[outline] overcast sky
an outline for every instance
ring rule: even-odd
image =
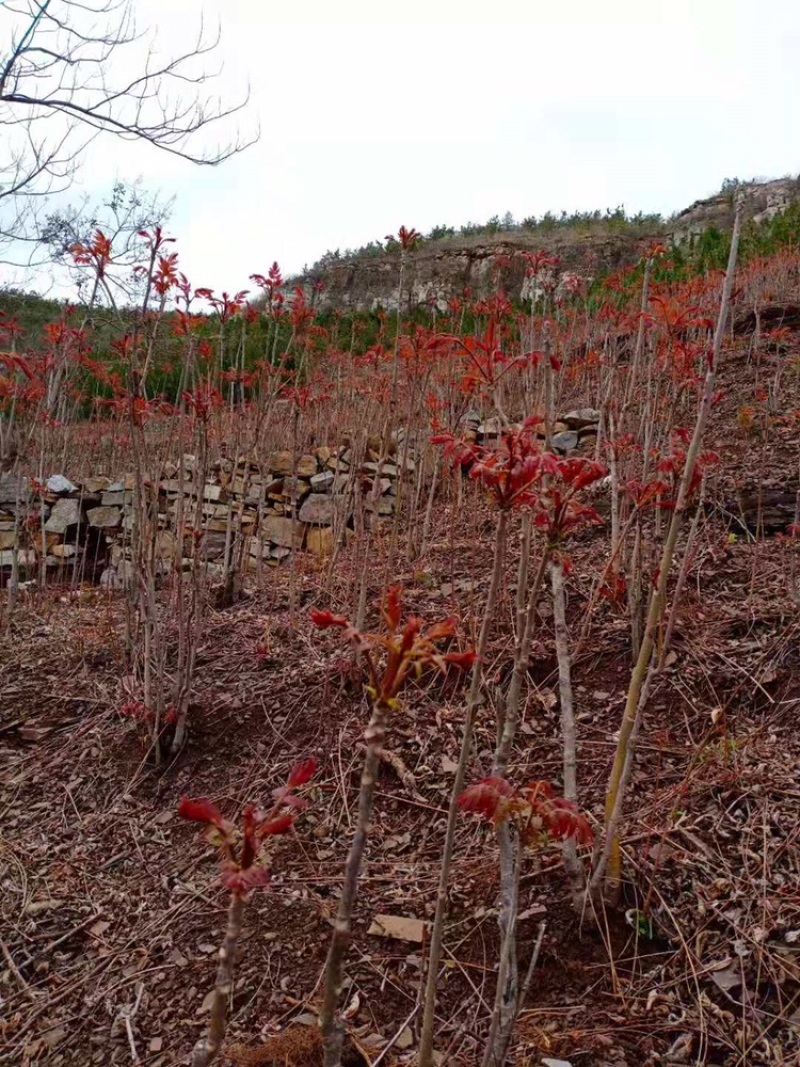
[[[286,273],[298,269],[328,249],[359,245],[408,225],[424,231],[441,222],[456,225],[510,211],[516,216],[623,205],[630,210],[671,212],[717,190],[724,177],[778,176],[800,171],[800,4],[795,0],[533,0],[459,0],[307,0],[277,4],[266,0],[202,0],[205,17],[222,28],[220,89],[234,98],[249,81],[252,96],[244,127],[262,126],[260,143],[218,169],[195,168],[143,146],[98,141],[86,155],[81,187],[100,194],[118,177],[142,176],[149,187],[177,197],[170,231],[177,237],[182,266],[194,284],[236,290],[276,259]],[[158,29],[160,48],[181,48],[202,7],[197,0],[137,0],[140,26]]]

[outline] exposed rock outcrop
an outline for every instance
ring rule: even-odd
[[[476,299],[486,298],[500,288],[514,300],[529,297],[531,281],[526,275],[524,253],[542,250],[559,257],[561,278],[573,272],[592,277],[598,269],[615,270],[635,262],[647,246],[655,241],[684,244],[712,227],[724,230],[732,228],[735,190],[744,194],[744,218],[759,222],[768,221],[800,197],[800,179],[785,178],[772,181],[745,183],[697,201],[660,226],[656,221],[640,228],[629,226],[618,233],[601,222],[584,228],[557,227],[550,231],[509,230],[490,236],[456,236],[427,241],[407,255],[402,300],[403,310],[428,304],[444,311],[449,299],[469,293]],[[397,308],[401,257],[397,250],[338,260],[308,282],[308,297],[321,310],[335,309],[365,311]],[[322,292],[316,292],[312,281],[323,281]]]

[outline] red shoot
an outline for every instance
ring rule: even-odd
[[[329,610],[311,609],[311,621],[320,628],[336,627],[344,631],[344,639],[350,642],[356,650],[364,655],[370,678],[370,688],[374,699],[390,704],[394,701],[411,669],[419,670],[424,666],[433,666],[444,672],[449,665],[464,671],[475,662],[475,654],[471,650],[443,652],[437,647],[437,641],[454,636],[456,627],[454,618],[446,618],[426,627],[421,619],[410,616],[401,630],[400,625],[402,619],[401,586],[395,585],[388,590],[385,604],[382,610],[385,632],[377,634],[360,632],[353,627],[345,617],[335,615]],[[383,663],[379,662],[376,652],[384,654]]]
[[[267,884],[270,876],[268,868],[259,862],[264,838],[286,833],[292,828],[297,812],[307,806],[307,802],[293,791],[309,783],[317,768],[317,759],[310,757],[296,764],[290,773],[286,785],[274,791],[274,804],[266,814],[260,812],[252,805],[246,805],[241,814],[241,824],[238,829],[223,817],[215,805],[210,800],[182,798],[177,811],[184,818],[206,824],[210,827],[209,840],[219,847],[223,860],[223,883],[235,895],[244,897],[256,886]]]
[[[184,796],[179,803],[178,814],[184,819],[205,823],[223,829],[230,826],[223,818],[220,812],[212,802],[202,798],[194,800]]]
[[[514,822],[523,841],[528,845],[537,846],[545,843],[549,840],[570,838],[581,844],[590,844],[593,838],[590,824],[573,803],[555,795],[552,785],[545,781],[535,781],[516,791],[506,779],[496,777],[485,779],[467,788],[458,799],[459,806],[463,811],[476,814],[496,827],[508,819]]]

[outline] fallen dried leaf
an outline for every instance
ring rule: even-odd
[[[367,932],[371,935],[389,937],[410,942],[423,943],[425,934],[425,922],[418,919],[400,916],[380,915],[375,916]]]

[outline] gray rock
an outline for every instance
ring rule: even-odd
[[[88,510],[87,515],[90,525],[97,528],[113,528],[119,526],[121,519],[121,512],[118,507],[110,506],[102,506]]]
[[[486,438],[498,438],[502,430],[502,424],[500,418],[493,417],[478,425],[477,431],[480,436]]]
[[[307,532],[307,547],[308,551],[317,556],[324,556],[328,555],[333,551],[334,545],[334,532],[332,527],[310,527]]]
[[[71,493],[77,491],[77,487],[69,479],[59,474],[50,476],[46,483],[46,487],[49,492],[59,494]]]
[[[0,474],[0,504],[8,504],[15,505],[18,498],[21,502],[27,501],[29,497],[29,489],[27,479],[20,475],[15,476],[10,473],[6,474]]]
[[[325,471],[313,475],[310,479],[311,490],[316,493],[323,493],[332,486],[335,480],[335,474],[331,471]]]
[[[99,582],[100,588],[118,590],[123,588],[123,581],[116,568],[111,566],[104,569],[100,576]]]
[[[174,533],[169,530],[158,530],[155,536],[154,549],[154,555],[156,559],[165,560],[171,560],[175,554],[176,544],[176,538]]]
[[[100,504],[105,507],[120,507],[126,504],[132,503],[133,499],[133,493],[124,491],[107,491],[102,492]]]
[[[304,501],[299,513],[299,518],[301,522],[313,525],[329,525],[333,523],[336,510],[336,502],[337,498],[319,493],[313,493]]]
[[[226,533],[209,531],[204,534],[200,543],[200,554],[207,560],[212,561],[221,558],[224,554],[226,542]]]
[[[363,473],[371,475],[377,474],[379,468],[382,477],[391,478],[397,478],[399,470],[396,464],[385,462],[381,464],[369,461],[362,464],[360,469]]]
[[[393,514],[394,508],[394,501],[391,496],[378,498],[377,504],[370,499],[366,500],[364,506],[367,511],[376,511],[379,516],[388,516]]]
[[[318,471],[318,465],[316,457],[310,454],[304,454],[299,457],[296,466],[296,473],[299,478],[310,478]]]
[[[590,425],[596,425],[600,419],[600,410],[586,407],[574,410],[564,415],[561,420],[572,430],[578,430]]]
[[[296,548],[302,548],[304,531],[301,523],[291,519],[269,515],[262,521],[260,529],[261,537],[283,547],[292,547],[292,536],[294,530],[294,543]]]
[[[291,475],[293,465],[291,452],[285,451],[277,451],[269,456],[267,462],[268,470],[272,473],[284,475]]]
[[[80,524],[82,520],[80,505],[78,500],[66,498],[56,502],[44,527],[46,533],[64,534],[70,526]]]
[[[207,483],[204,487],[203,492],[203,498],[208,501],[213,502],[219,502],[225,499],[225,492],[222,486],[211,483]]]
[[[105,569],[100,576],[100,583],[101,587],[117,590],[130,586],[135,581],[135,569],[132,562],[125,560],[120,560],[116,565]]]
[[[65,559],[73,557],[77,555],[77,547],[73,544],[55,544],[51,550],[51,555],[57,559]]]
[[[551,444],[554,450],[563,453],[567,453],[576,448],[578,444],[578,435],[576,431],[570,430],[555,434],[551,439]]]
[[[12,550],[0,551],[0,568],[5,567],[12,567],[16,558],[17,563],[19,567],[33,566],[36,561],[36,556],[34,552],[20,549],[18,550],[10,549]]]
[[[286,476],[283,480],[283,490],[281,496],[287,501],[291,500],[293,495],[298,501],[310,492],[310,485],[308,481],[297,478],[297,480]]]

